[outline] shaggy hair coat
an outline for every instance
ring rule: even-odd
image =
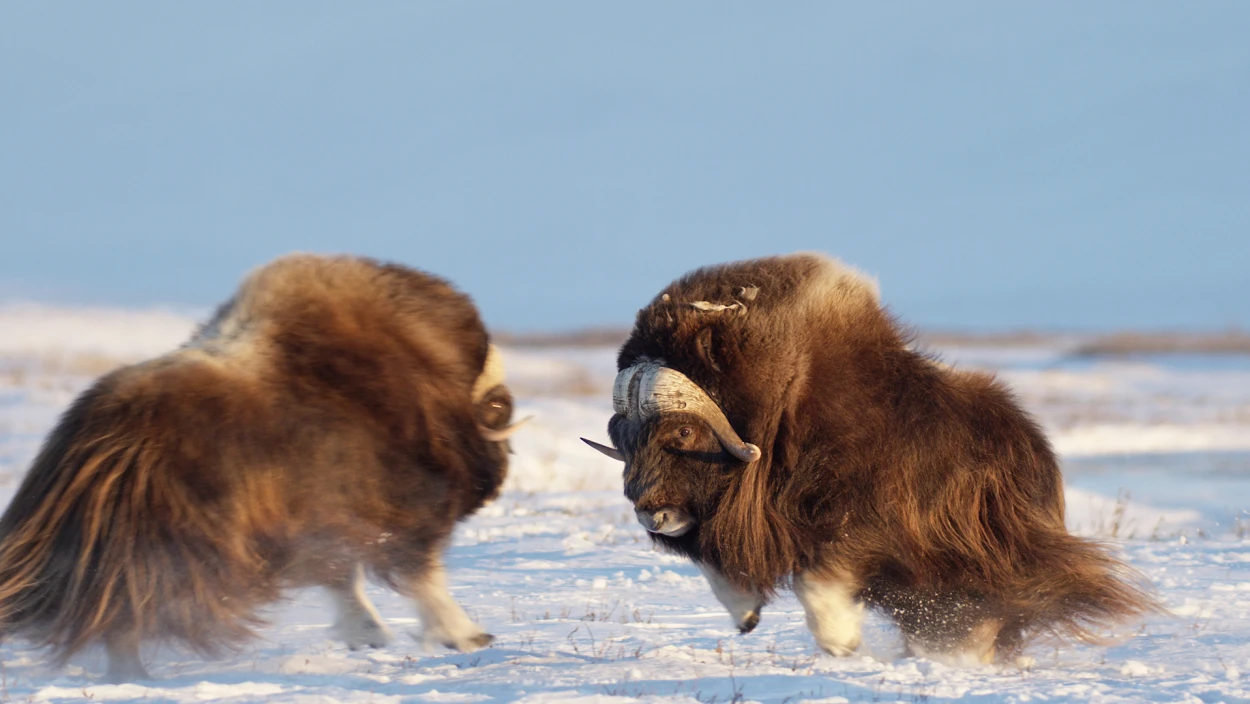
[[[505,386],[477,390],[488,357],[488,336],[471,301],[442,280],[404,267],[355,258],[299,255],[283,258],[253,273],[231,300],[178,351],[106,374],[72,403],[46,441],[0,522],[0,635],[22,636],[52,648],[61,659],[96,641],[133,649],[139,641],[173,639],[208,654],[239,644],[260,621],[256,610],[276,599],[285,587],[349,583],[357,565],[402,592],[438,558],[455,524],[495,495],[506,473],[506,444],[485,439],[480,428],[506,426],[512,405]]]
[[[760,447],[761,459],[747,464],[700,440],[700,419],[673,412],[642,420],[615,415],[608,432],[626,461],[625,493],[641,512],[676,505],[693,517],[695,528],[677,537],[651,533],[658,545],[715,569],[738,591],[767,598],[797,575],[835,576],[852,587],[854,599],[893,617],[912,645],[954,650],[988,622],[993,649],[1001,655],[1016,652],[1029,636],[1046,634],[1090,639],[1101,625],[1138,615],[1155,607],[1138,576],[1097,543],[1070,535],[1065,527],[1062,481],[1055,454],[1041,430],[1001,383],[988,374],[950,368],[914,349],[908,336],[880,305],[874,282],[823,255],[805,254],[740,262],[696,270],[671,284],[638,314],[633,331],[618,355],[619,369],[652,360],[685,374],[717,403],[742,439]]]

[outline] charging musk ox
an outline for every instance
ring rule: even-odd
[[[595,447],[624,463],[624,492],[657,545],[695,560],[742,632],[751,631],[776,588],[791,584],[806,612],[807,623],[820,648],[839,656],[858,647],[865,605],[879,610],[898,624],[911,653],[985,662],[1015,654],[1030,637],[1047,634],[1088,639],[1102,626],[1155,609],[1139,576],[1095,543],[1067,533],[1060,471],[1048,440],[1003,385],[987,374],[951,369],[913,350],[906,335],[880,305],[874,282],[822,255],[800,254],[703,268],[674,282],[637,315],[635,327],[620,352],[608,432],[616,448]]]
[[[0,522],[0,636],[24,636],[53,649],[61,660],[93,642],[105,644],[112,678],[145,677],[139,646],[148,641],[178,641],[208,655],[240,644],[261,621],[257,611],[290,587],[317,585],[328,588],[337,607],[336,631],[351,647],[383,645],[389,634],[362,590],[366,572],[414,599],[428,640],[466,651],[491,642],[449,595],[440,557],[455,524],[495,495],[506,473],[511,402],[500,364],[472,301],[441,279],[403,267],[359,258],[293,255],[256,270],[187,344],[170,354],[106,374],[75,401],[52,431]]]

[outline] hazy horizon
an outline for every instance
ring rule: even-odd
[[[288,251],[349,252],[393,260],[445,276],[474,297],[492,328],[520,332],[624,326],[664,284],[698,265],[803,250],[825,251],[879,279],[884,301],[905,321],[929,329],[988,330],[1224,329],[1250,327],[1250,70],[1250,4],[1121,2],[1024,6],[977,2],[922,4],[473,4],[375,3],[362,8],[324,3],[83,5],[10,2],[0,12],[0,299],[207,310],[226,298],[248,270]]]

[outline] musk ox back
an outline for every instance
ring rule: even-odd
[[[907,336],[880,305],[874,282],[823,255],[799,254],[698,269],[670,285],[638,314],[635,327],[620,352],[609,434],[616,448],[597,448],[625,462],[624,491],[656,544],[695,560],[744,633],[755,627],[762,607],[780,585],[792,586],[805,609],[809,627],[822,649],[841,656],[856,650],[864,607],[875,607],[898,623],[912,653],[940,653],[986,661],[1016,653],[1030,637],[1047,634],[1089,639],[1104,625],[1155,609],[1138,575],[1096,544],[1066,532],[1060,470],[1048,440],[1000,382],[987,374],[951,369],[914,350]]]
[[[497,356],[471,301],[438,277],[360,258],[294,255],[254,271],[229,302],[178,351],[104,375],[71,405],[46,441],[0,522],[0,635],[29,637],[63,658],[96,641],[106,644],[113,678],[144,677],[138,646],[145,641],[174,640],[209,654],[237,645],[260,623],[256,612],[291,586],[319,585],[328,588],[338,609],[337,633],[352,646],[383,644],[388,634],[362,590],[366,572],[415,599],[428,639],[466,650],[490,642],[447,593],[439,557],[455,524],[495,495],[505,475],[511,404]]]

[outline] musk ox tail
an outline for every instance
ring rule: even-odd
[[[100,641],[136,643],[148,639],[176,639],[202,653],[214,654],[248,636],[256,621],[253,598],[265,590],[261,561],[249,551],[241,536],[230,534],[216,509],[207,510],[187,486],[171,477],[164,464],[176,430],[162,425],[160,409],[133,399],[119,400],[109,390],[108,376],[74,402],[49,436],[0,522],[0,637],[20,636],[52,649],[60,662],[85,646]]]
[[[1107,546],[1095,541],[1057,532],[1041,538],[1035,548],[1041,558],[1027,576],[1021,576],[1007,600],[1006,618],[998,643],[1000,650],[1007,652],[1018,650],[1025,640],[1075,640],[1106,645],[1114,639],[1105,629],[1114,625],[1130,623],[1146,615],[1163,611],[1161,605],[1151,596],[1146,578],[1135,569],[1115,558]]]

